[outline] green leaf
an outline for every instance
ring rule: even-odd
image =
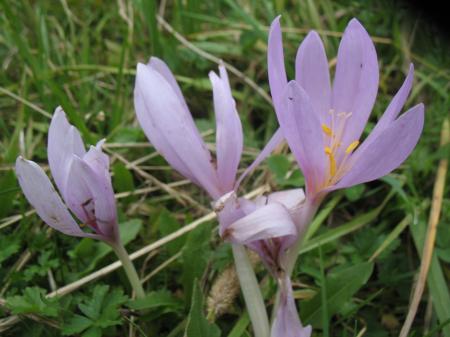
[[[155,222],[156,227],[159,231],[162,238],[181,228],[180,224],[177,220],[170,212],[163,208]],[[180,237],[172,241],[165,245],[172,256],[181,249],[183,245],[186,240],[186,236],[180,236]]]
[[[78,307],[85,316],[83,316],[76,314],[68,319],[67,323],[64,324],[63,329],[63,334],[68,335],[75,333],[80,333],[84,331],[83,336],[102,336],[102,330],[121,323],[120,306],[128,301],[128,297],[124,295],[122,289],[114,289],[109,292],[109,286],[105,285],[98,285],[94,288],[92,296],[88,297],[85,301],[79,304]]]
[[[0,264],[8,258],[14,254],[20,249],[20,245],[18,237],[13,235],[4,235],[0,236]]]
[[[102,329],[101,329],[97,327],[92,327],[87,330],[87,331],[82,334],[82,337],[101,337],[102,335]]]
[[[135,188],[132,174],[130,172],[123,163],[118,162],[113,165],[112,169],[114,174],[113,179],[114,190],[117,192],[124,192],[133,191]],[[127,200],[131,199],[128,196]]]
[[[185,245],[182,251],[183,269],[181,279],[184,289],[186,302],[190,304],[192,292],[195,279],[199,279],[203,274],[206,267],[209,256],[211,252],[209,244],[211,232],[210,226],[206,225],[198,227],[189,234]]]
[[[327,296],[327,300],[326,300],[329,318],[330,317],[338,312],[344,305],[348,303],[356,292],[365,285],[373,271],[373,263],[369,262],[364,262],[339,271],[328,276],[326,282]],[[322,327],[322,293],[320,290],[311,300],[302,302],[300,312],[302,316],[302,321],[306,324],[311,324],[315,327]]]
[[[14,200],[15,200],[14,196],[19,189],[17,185],[17,181],[15,176],[12,170],[2,174],[0,178],[0,218],[5,217],[11,209]]]
[[[292,166],[285,154],[276,154],[269,157],[267,161],[269,169],[274,175],[277,184],[283,187],[297,187],[303,185],[304,179],[301,173],[298,169],[292,170]]]
[[[62,332],[63,335],[71,335],[75,334],[80,333],[90,327],[93,323],[93,321],[86,317],[81,315],[75,314],[63,325]]]
[[[166,312],[182,312],[183,308],[183,303],[178,299],[172,295],[169,291],[165,290],[161,290],[148,293],[145,298],[133,300],[128,302],[127,306],[131,308],[131,309],[140,310],[157,309]]]
[[[365,186],[364,184],[360,184],[346,189],[345,188],[344,193],[345,195],[348,200],[353,202],[359,200],[363,194],[365,190]]]
[[[106,285],[97,285],[94,289],[91,299],[84,303],[80,303],[78,307],[82,312],[85,315],[95,321],[100,315],[103,301],[110,287]]]
[[[220,329],[214,324],[209,323],[205,317],[203,311],[203,295],[196,281],[194,285],[193,291],[191,307],[185,332],[185,337],[219,337],[221,334]]]
[[[59,307],[56,299],[46,299],[44,295],[46,290],[36,287],[27,287],[22,296],[18,295],[17,296],[13,296],[7,299],[7,305],[13,314],[38,314],[51,317],[57,317],[59,313]]]

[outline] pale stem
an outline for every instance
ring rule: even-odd
[[[299,226],[297,239],[287,252],[284,260],[284,264],[286,275],[290,278],[292,274],[304,236],[304,235],[310,224],[319,206],[320,202],[311,202],[307,199],[305,202],[304,208],[301,213],[301,217],[298,222],[298,226]],[[278,308],[280,296],[280,288],[277,292],[277,294],[272,312],[272,321],[274,320],[276,312]]]
[[[241,288],[253,328],[255,337],[269,337],[269,323],[267,313],[261,291],[254,271],[244,246],[237,244],[232,244],[232,249],[235,262],[236,270],[240,283]]]
[[[287,256],[285,260],[285,267],[287,275],[290,277],[296,262],[301,245],[303,241],[304,235],[310,224],[319,206],[319,202],[314,203],[306,200],[304,207],[301,213],[301,217],[298,223],[299,226],[297,239],[296,241],[287,252]]]
[[[145,293],[142,286],[141,282],[134,266],[129,256],[122,243],[117,243],[115,244],[111,244],[111,246],[115,252],[122,264],[126,274],[133,289],[135,293],[137,298],[145,298]]]

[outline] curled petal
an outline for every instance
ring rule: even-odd
[[[140,90],[136,87],[134,93],[134,103],[137,117],[142,128],[147,137],[152,144],[161,154],[167,161],[170,165],[182,175],[198,185],[200,184],[190,170],[186,165],[183,160],[172,147],[172,145],[164,134],[155,124],[152,119],[152,116],[147,112],[146,103],[143,95]]]
[[[289,210],[296,208],[305,200],[305,195],[303,189],[297,188],[298,189],[293,189],[271,193],[271,194],[259,197],[254,201],[257,206],[261,206],[272,203],[279,203],[286,207]]]
[[[228,227],[233,223],[244,216],[245,214],[240,204],[234,191],[231,191],[222,196],[213,203],[213,207],[218,216],[219,222],[219,232],[220,236],[223,236]]]
[[[94,203],[91,189],[84,179],[84,173],[79,169],[78,165],[74,165],[75,158],[80,158],[73,154],[69,161],[69,171],[67,175],[66,184],[64,188],[65,193],[63,195],[64,200],[70,209],[83,223],[88,224],[90,223],[90,212],[92,212]]]
[[[84,233],[80,228],[71,215],[55,190],[45,172],[34,162],[26,160],[19,156],[16,161],[16,171],[20,185],[26,197],[30,203],[36,210],[37,214],[41,217],[43,221],[56,230],[68,235],[75,236],[99,238],[93,234]]]
[[[79,172],[86,186],[88,186],[92,197],[92,201],[95,209],[94,214],[96,224],[101,235],[113,241],[117,241],[119,239],[118,234],[116,206],[113,188],[112,187],[110,173],[106,170],[99,172],[94,171],[92,167],[85,161],[77,157],[73,158],[73,166],[75,171]]]
[[[160,73],[149,66],[138,64],[135,91],[135,108],[138,119],[146,135],[155,147],[176,170],[201,186],[215,199],[221,195],[218,185],[217,176],[212,164],[210,154],[197,129],[189,112],[172,87]]]
[[[287,107],[277,112],[278,120],[291,150],[295,157],[305,177],[307,192],[314,190],[316,185],[320,182],[324,174],[325,158],[322,132],[319,117],[315,114],[308,96],[305,92],[295,81],[290,81],[285,94],[285,103]]]
[[[283,282],[279,306],[271,330],[271,337],[310,337],[312,332],[312,326],[303,327],[300,321],[292,291],[292,287],[289,278],[286,278]]]
[[[148,66],[159,73],[167,82],[172,88],[174,92],[187,111],[189,110],[181,90],[173,74],[165,62],[160,59],[156,57],[151,57],[149,61]]]
[[[222,193],[232,190],[236,179],[236,175],[243,148],[243,133],[241,123],[231,91],[225,67],[221,66],[219,68],[220,74],[219,78],[213,71],[209,75],[213,89],[214,107],[216,118],[216,141],[217,163],[217,172],[222,189]]]
[[[95,172],[104,172],[104,171],[108,172],[109,170],[109,158],[106,154],[102,152],[101,148],[105,141],[106,140],[100,140],[95,147],[91,146],[89,150],[82,158]]]
[[[273,150],[283,142],[284,138],[281,128],[278,128],[276,132],[274,133],[269,141],[258,155],[252,164],[246,168],[237,181],[236,186],[235,184],[235,189],[237,189],[244,178],[251,172],[266,158],[271,154]]]
[[[332,99],[332,108],[338,113],[352,113],[346,124],[345,131],[342,141],[344,150],[352,142],[359,139],[364,129],[376,98],[378,88],[379,74],[376,51],[373,43],[369,35],[362,25],[356,19],[352,19],[349,23],[345,31],[339,47],[337,59],[336,72],[333,88]]]
[[[356,151],[351,159],[352,165],[351,169],[333,189],[337,189],[347,187],[377,179],[389,173],[399,166],[411,153],[418,141],[423,128],[424,118],[424,107],[422,103],[409,110],[392,123],[373,140],[368,146]]]
[[[330,117],[329,112],[331,101],[331,91],[330,78],[327,59],[322,41],[316,31],[311,31],[302,42],[298,50],[296,58],[296,80],[309,96],[315,112],[320,118],[323,123],[329,124]]]
[[[411,63],[408,74],[402,86],[396,94],[390,103],[388,107],[372,131],[367,138],[360,147],[360,151],[364,151],[367,146],[380,135],[380,133],[386,129],[396,119],[404,105],[409,95],[410,91],[412,87],[414,75],[414,67]]]
[[[64,188],[70,164],[70,159],[73,154],[82,157],[86,151],[81,137],[77,129],[68,122],[65,114],[61,107],[58,107],[55,111],[49,128],[48,141],[48,157],[50,169],[56,184],[62,195],[64,195]]]
[[[268,77],[273,103],[277,111],[282,108],[283,95],[287,84],[287,79],[284,61],[284,56],[280,23],[280,15],[272,23],[270,29],[268,41]]]
[[[296,227],[287,209],[282,205],[278,203],[273,203],[262,207],[232,223],[223,234],[225,238],[229,237],[232,241],[244,244],[249,243],[254,241],[293,235],[297,234]]]

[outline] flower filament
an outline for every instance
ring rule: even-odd
[[[330,122],[330,126],[324,123],[321,126],[325,140],[325,146],[324,151],[328,159],[328,173],[322,183],[324,187],[336,184],[350,168],[347,162],[348,159],[358,146],[360,142],[356,140],[350,143],[344,150],[342,147],[342,140],[345,130],[346,122],[352,114],[351,112],[344,112],[336,113],[334,109],[330,109],[329,114],[331,115]]]

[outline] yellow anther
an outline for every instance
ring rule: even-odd
[[[326,148],[325,146],[325,152],[327,155],[329,159],[329,164],[330,176],[332,177],[335,175],[336,171],[336,162],[334,156],[334,155],[331,148],[327,146]]]
[[[86,226],[86,224],[84,223],[80,223],[80,225],[79,225],[81,228]]]
[[[355,141],[354,141],[349,145],[345,151],[346,154],[350,154],[351,153],[356,149],[360,142],[357,140]]]
[[[332,135],[332,131],[326,124],[322,124],[321,126],[323,131],[327,136],[331,137]]]

